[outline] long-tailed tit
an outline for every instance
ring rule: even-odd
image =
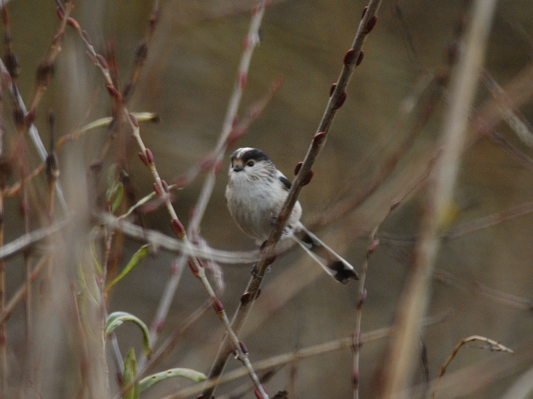
[[[229,179],[225,194],[229,211],[234,221],[243,232],[254,239],[259,245],[269,237],[273,224],[279,213],[287,197],[291,183],[276,167],[270,158],[261,150],[247,147],[236,150],[231,156],[231,164],[229,170]],[[346,284],[352,279],[358,279],[358,275],[352,266],[306,228],[300,221],[302,210],[301,204],[297,202],[294,207],[283,233],[282,239],[289,238],[294,240],[329,274],[341,283]]]

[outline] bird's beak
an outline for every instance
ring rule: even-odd
[[[236,165],[232,167],[233,171],[235,172],[239,172],[243,170],[243,168],[237,165]]]

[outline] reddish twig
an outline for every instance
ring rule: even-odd
[[[312,167],[317,157],[325,144],[328,132],[338,109],[342,106],[347,96],[346,89],[355,68],[362,61],[363,55],[362,49],[365,39],[377,22],[377,12],[382,0],[371,0],[364,12],[352,46],[344,57],[344,65],[336,84],[333,85],[329,101],[324,114],[304,160],[294,181],[280,213],[274,224],[272,231],[268,239],[262,246],[258,261],[255,267],[256,272],[248,284],[232,322],[232,326],[238,334],[241,330],[256,298],[264,276],[268,267],[275,259],[275,249],[277,242],[281,239],[282,232],[303,187],[310,179],[312,175]],[[209,379],[216,378],[223,372],[230,350],[229,341],[225,340],[220,349],[209,375]],[[209,387],[203,393],[203,399],[211,399],[215,387]]]
[[[244,88],[246,84],[248,72],[253,52],[258,43],[259,30],[265,10],[266,1],[261,0],[254,9],[247,35],[244,40],[244,46],[232,94],[228,106],[219,139],[211,157],[204,159],[193,175],[180,178],[175,184],[179,188],[203,171],[209,171],[203,185],[188,228],[187,234],[192,237],[196,236],[215,185],[216,178],[220,170],[224,154],[228,146],[229,140],[233,131]],[[181,274],[188,257],[183,254],[178,261],[178,271],[169,279],[162,296],[153,322],[150,329],[152,343],[156,342],[159,332],[163,325],[169,310],[171,302],[181,278]],[[262,105],[266,105],[267,98]]]

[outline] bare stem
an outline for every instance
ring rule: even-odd
[[[228,145],[228,139],[233,130],[234,124],[241,101],[244,88],[246,84],[248,72],[253,52],[259,41],[259,31],[265,10],[265,0],[261,0],[254,10],[247,35],[244,41],[244,47],[238,69],[238,73],[227,109],[219,139],[213,152],[213,157],[210,169],[203,185],[194,209],[194,213],[187,230],[189,236],[194,237],[197,233],[213,191],[223,158]],[[152,344],[157,341],[159,330],[167,316],[171,303],[185,267],[188,257],[183,255],[179,258],[177,273],[173,274],[166,285],[151,328],[150,335]]]
[[[510,353],[514,353],[512,350],[497,342],[491,339],[481,336],[474,335],[463,339],[457,344],[452,353],[447,360],[441,367],[439,373],[434,389],[432,397],[434,399],[437,397],[437,393],[440,382],[442,377],[445,373],[448,366],[451,362],[456,356],[461,348],[466,344],[470,342],[477,341],[484,342],[489,345],[487,349],[494,351],[502,351]]]
[[[269,265],[275,260],[276,252],[275,247],[281,236],[286,223],[297,201],[303,187],[312,176],[312,168],[316,159],[325,143],[329,129],[338,110],[343,104],[347,96],[346,89],[355,68],[362,61],[362,48],[366,38],[377,22],[377,12],[382,0],[371,0],[363,15],[352,46],[346,54],[344,60],[344,65],[336,84],[332,88],[332,92],[324,114],[301,167],[293,183],[286,200],[278,217],[275,222],[269,237],[262,247],[256,267],[256,272],[250,281],[247,287],[232,321],[232,326],[238,334],[241,330],[256,298],[264,276]],[[223,372],[231,347],[226,338],[221,346],[209,375],[209,378],[217,378]],[[209,387],[204,390],[203,399],[211,399],[215,387]]]
[[[311,346],[287,353],[278,355],[252,364],[257,372],[270,370],[290,363],[297,362],[308,357],[321,355],[330,352],[350,348],[353,344],[353,337],[349,336],[324,343]],[[209,387],[228,382],[246,376],[246,369],[242,367],[215,379],[209,379],[205,384]],[[391,335],[392,327],[385,327],[361,334],[361,343],[368,343]],[[164,399],[173,399],[184,398],[198,393],[202,390],[199,383],[190,387],[180,390],[176,393],[163,398]],[[444,312],[424,319],[421,327],[425,327],[431,325],[442,322],[448,316],[449,312]]]

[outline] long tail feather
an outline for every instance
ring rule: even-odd
[[[346,284],[348,283],[350,279],[358,280],[358,275],[355,271],[352,265],[345,260],[304,226],[301,223],[298,230],[292,237],[318,264],[329,274],[339,282]]]

